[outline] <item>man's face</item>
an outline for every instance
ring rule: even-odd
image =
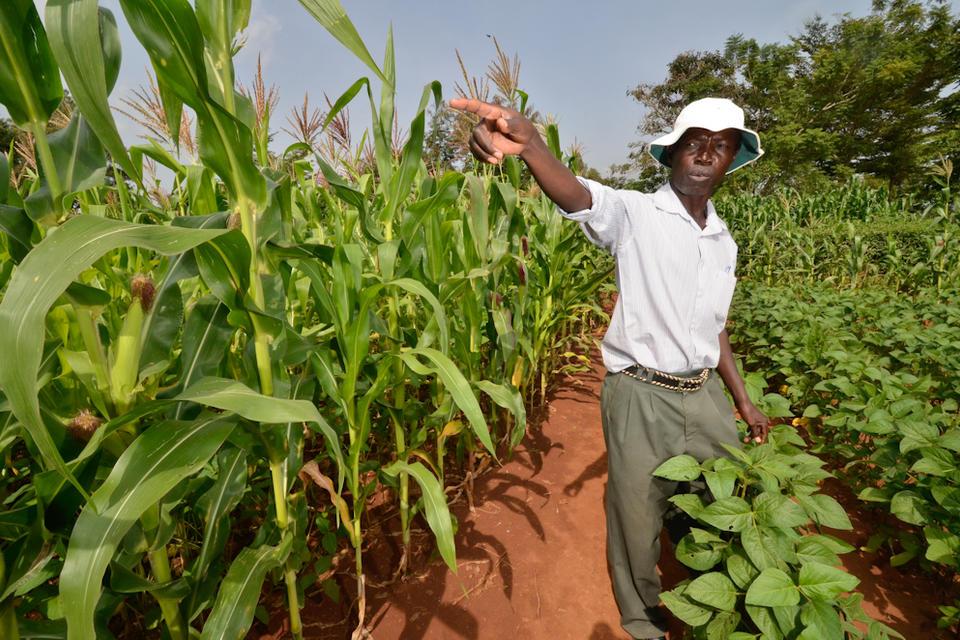
[[[740,132],[734,128],[715,132],[700,128],[692,128],[687,130],[677,142],[670,147],[671,175],[671,184],[682,194],[690,196],[710,196],[723,179],[739,148],[740,140]]]

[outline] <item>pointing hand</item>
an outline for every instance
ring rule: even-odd
[[[480,161],[498,165],[506,155],[522,155],[534,141],[540,140],[539,134],[531,121],[515,110],[495,104],[487,103],[475,99],[457,98],[449,102],[451,108],[472,113],[480,117],[480,121],[473,130],[469,144],[471,151]]]

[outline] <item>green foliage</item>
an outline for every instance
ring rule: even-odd
[[[960,571],[960,541],[954,533],[960,526],[960,475],[957,470],[960,436],[958,364],[960,360],[960,320],[949,290],[941,297],[931,288],[911,299],[887,290],[861,289],[841,292],[829,286],[769,287],[753,284],[743,289],[735,303],[737,321],[732,330],[732,340],[746,355],[745,366],[781,383],[798,417],[794,422],[803,427],[813,451],[830,457],[842,465],[841,477],[867,502],[890,512],[902,525],[893,529],[878,527],[873,545],[887,544],[891,548],[893,564],[902,564],[916,558]],[[830,518],[842,515],[836,509],[823,515]]]
[[[120,147],[106,102],[120,61],[116,24],[92,1],[47,3],[50,43],[32,3],[16,1],[0,8],[0,42],[7,57],[31,67],[2,66],[0,99],[33,135],[39,172],[22,171],[8,187],[9,161],[0,159],[0,340],[9,356],[0,367],[0,449],[7,463],[0,477],[0,636],[104,637],[127,624],[177,640],[246,636],[265,588],[283,583],[292,635],[302,637],[299,609],[308,589],[333,593],[332,582],[313,584],[339,553],[352,554],[362,613],[366,509],[375,493],[399,503],[405,569],[418,516],[433,531],[442,558],[455,571],[454,520],[448,506],[447,469],[472,474],[513,449],[526,432],[526,403],[544,399],[554,374],[584,366],[576,353],[602,314],[594,298],[611,265],[513,167],[433,175],[424,156],[427,106],[441,99],[439,84],[428,84],[401,148],[393,146],[395,65],[390,38],[382,65],[375,64],[337,1],[303,2],[327,29],[387,80],[377,103],[366,78],[357,82],[333,105],[331,119],[366,89],[376,162],[341,174],[297,146],[283,172],[268,164],[269,125],[235,89],[232,55],[249,16],[250,2],[122,0],[123,15],[154,63],[166,119],[178,127],[184,107],[197,114],[201,163],[187,164],[158,142],[130,149]],[[172,192],[159,198],[136,180],[144,156],[171,168]],[[47,132],[48,119],[62,92],[58,68],[77,98],[73,117],[60,132]]]
[[[440,85],[428,84],[401,146],[392,141],[396,71],[390,34],[383,60],[376,63],[336,0],[301,0],[310,13],[384,81],[378,101],[367,78],[358,80],[332,105],[327,125],[356,97],[369,101],[373,162],[331,166],[300,144],[282,154],[283,170],[270,165],[269,124],[236,89],[232,57],[249,16],[250,2],[122,0],[123,15],[155,65],[166,120],[178,128],[183,108],[194,111],[199,127],[200,163],[186,164],[159,143],[123,150],[106,104],[120,59],[116,25],[93,1],[47,3],[47,35],[32,4],[18,0],[0,8],[0,38],[10,65],[0,65],[0,100],[33,136],[39,170],[0,190],[0,340],[9,356],[0,367],[0,446],[7,463],[0,479],[0,635],[99,637],[127,621],[151,625],[167,638],[245,636],[265,588],[284,585],[292,635],[302,635],[299,609],[317,579],[341,551],[352,555],[362,611],[366,509],[375,493],[398,501],[405,570],[415,518],[423,516],[447,565],[455,569],[454,522],[447,504],[447,471],[472,474],[511,451],[526,433],[527,406],[544,402],[554,375],[588,366],[582,354],[603,314],[596,296],[612,267],[529,181],[517,162],[442,172],[434,143],[447,124],[428,125],[428,106],[440,104]],[[898,562],[921,554],[934,563],[957,563],[955,467],[957,399],[937,384],[956,371],[956,315],[941,301],[956,287],[957,232],[950,164],[942,162],[936,203],[907,223],[903,216],[921,205],[858,182],[816,197],[783,190],[775,200],[733,196],[720,203],[741,246],[744,282],[825,280],[854,289],[875,282],[923,295],[914,301],[845,297],[834,288],[811,302],[820,325],[788,327],[808,310],[777,305],[734,314],[736,338],[749,345],[747,386],[757,405],[773,417],[806,408],[814,448],[870,469],[858,477],[885,480],[863,496],[890,508],[907,526]],[[861,615],[850,578],[834,567],[848,547],[813,529],[850,525],[838,503],[815,492],[826,473],[795,437],[780,427],[770,444],[704,463],[681,457],[660,470],[688,480],[702,475],[715,500],[678,495],[673,502],[700,522],[678,549],[678,558],[702,574],[663,599],[707,638],[744,638],[742,628],[780,638],[787,626],[810,637],[837,637],[841,622]],[[172,192],[159,199],[136,180],[144,156],[172,168]],[[77,100],[68,126],[52,134],[48,121],[62,94],[60,72]],[[562,153],[558,129],[547,129],[551,149],[569,165],[579,161]],[[764,355],[779,340],[798,360]],[[768,389],[767,374],[788,384],[787,390]],[[0,178],[16,167],[3,158]]]
[[[699,574],[660,596],[667,608],[692,628],[694,638],[710,639],[763,636],[777,638],[903,638],[898,633],[865,615],[860,605],[860,594],[852,593],[860,581],[836,566],[839,554],[852,550],[850,546],[815,530],[823,526],[851,528],[845,517],[829,520],[824,515],[838,509],[830,497],[815,492],[825,474],[822,461],[802,451],[804,443],[788,425],[775,426],[767,443],[732,453],[732,457],[708,459],[698,464],[687,456],[673,457],[656,470],[654,475],[676,481],[691,479],[693,466],[708,481],[709,474],[726,473],[734,475],[733,496],[717,498],[703,507],[698,495],[680,494],[670,499],[697,522],[678,545],[677,558]],[[864,623],[868,631],[862,632],[852,622]]]
[[[12,0],[0,6],[0,37],[5,45],[0,52],[0,101],[7,109],[13,121],[20,127],[44,125],[59,105],[64,95],[59,78],[59,69],[53,55],[37,10],[32,0]]]
[[[811,193],[803,193],[791,188],[781,188],[771,197],[729,190],[717,197],[716,204],[739,246],[738,269],[739,276],[772,284],[782,281],[816,283],[831,282],[838,286],[852,288],[863,285],[882,285],[895,290],[914,293],[931,287],[939,291],[960,282],[960,271],[952,267],[960,257],[960,231],[954,221],[956,203],[952,199],[948,173],[936,204],[924,206],[915,196],[891,197],[886,189],[871,186],[861,179],[851,179],[844,186]]]
[[[100,8],[96,0],[71,1],[65,0],[51,0],[46,6],[46,26],[51,46],[61,64],[60,69],[71,89],[73,98],[88,123],[111,156],[129,175],[139,177],[141,169],[133,164],[117,130],[107,99],[114,86],[119,72],[121,55],[118,29],[115,18],[109,10]]]

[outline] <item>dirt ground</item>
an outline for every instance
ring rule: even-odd
[[[387,544],[364,555],[368,575],[366,618],[371,635],[378,640],[522,640],[617,640],[630,638],[621,628],[606,566],[603,500],[607,463],[600,424],[599,390],[604,370],[598,365],[593,371],[565,380],[508,464],[483,474],[475,486],[475,509],[472,514],[462,498],[452,508],[459,522],[457,537],[458,572],[454,576],[438,558],[413,558],[410,575],[400,580],[389,580],[400,554],[388,522],[379,533]],[[846,555],[845,566],[860,578],[868,613],[893,627],[910,640],[947,638],[936,630],[937,605],[949,586],[915,570],[891,569],[886,559],[855,551]],[[309,638],[349,639],[350,629],[342,622],[350,613],[352,578],[342,580],[343,597],[339,606],[324,598],[313,597],[304,611],[305,636]],[[665,552],[662,564],[665,588],[685,578],[685,570]],[[869,532],[862,513],[850,513],[856,529],[840,535],[856,545],[864,545]],[[857,504],[837,483],[827,488],[851,509]],[[670,639],[682,638],[681,627],[675,620]],[[429,537],[420,533],[421,549],[429,548]]]

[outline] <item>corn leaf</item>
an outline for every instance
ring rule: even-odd
[[[5,150],[0,149],[0,204],[6,203],[9,191],[10,183],[10,179],[9,162]]]
[[[435,374],[440,378],[455,403],[467,418],[473,432],[495,459],[496,454],[487,425],[477,400],[467,380],[453,362],[441,352],[431,348],[404,349],[395,356],[400,358],[416,373],[423,375]],[[424,365],[418,358],[423,357],[430,361],[430,365]]]
[[[186,167],[182,164],[168,151],[162,147],[154,140],[150,140],[148,145],[134,145],[129,148],[130,155],[133,162],[138,168],[142,167],[144,156],[173,171],[177,177],[183,179],[186,175]]]
[[[206,53],[207,73],[211,95],[232,115],[236,116],[240,114],[243,97],[237,95],[235,89],[233,55],[235,37],[247,26],[250,16],[250,0],[197,0],[195,3],[198,23],[206,43]],[[248,126],[252,126],[252,122],[247,122]]]
[[[49,567],[50,563],[56,555],[55,551],[43,540],[39,533],[34,530],[13,545],[9,550],[15,559],[7,569],[6,582],[5,587],[0,595],[0,601],[7,601],[9,597],[23,595],[57,575],[59,567]]]
[[[392,220],[393,216],[402,202],[408,197],[416,175],[420,168],[423,149],[426,109],[430,93],[434,95],[435,103],[439,104],[441,100],[441,85],[437,81],[425,86],[419,109],[410,126],[410,132],[402,152],[399,171],[392,176],[390,197],[381,214],[381,220]]]
[[[359,34],[338,0],[300,0],[301,5],[335,38],[345,46],[365,64],[385,83],[392,84],[384,74],[374,60],[365,45]]]
[[[158,502],[176,485],[195,473],[215,454],[236,424],[229,417],[218,415],[190,422],[161,422],[148,429],[127,448],[117,461],[107,478],[81,513],[72,532],[60,580],[60,594],[64,601],[72,604],[64,609],[68,625],[68,639],[73,640],[95,640],[94,611],[100,595],[102,578],[121,540],[141,515]]]
[[[57,108],[64,97],[58,68],[45,32],[33,0],[4,0],[0,5],[0,104],[6,106],[12,120],[19,126],[24,127],[29,124],[44,124]]]
[[[516,422],[513,435],[511,439],[511,447],[515,447],[526,433],[526,414],[522,396],[517,389],[509,389],[504,385],[494,383],[488,380],[482,380],[475,383],[478,388],[490,397],[493,402],[511,412]]]
[[[74,113],[68,125],[64,128],[49,135],[48,139],[60,188],[60,194],[52,193],[48,175],[42,174],[39,188],[23,201],[27,212],[33,220],[38,221],[60,209],[54,198],[64,197],[101,184],[105,173],[106,160],[103,149],[84,116],[79,111]]]
[[[344,466],[338,438],[336,434],[312,403],[306,400],[276,398],[263,395],[237,381],[223,378],[207,377],[197,382],[177,396],[176,400],[188,400],[207,406],[233,412],[248,420],[261,423],[272,424],[290,422],[315,424],[326,439],[330,449],[336,458],[340,469]]]
[[[140,167],[134,165],[120,136],[108,102],[108,97],[116,81],[120,65],[120,45],[119,32],[115,18],[109,10],[98,7],[98,0],[49,0],[46,7],[46,24],[49,41],[74,100],[91,128],[116,163],[138,182],[141,178]]]
[[[205,164],[218,174],[235,200],[248,200],[260,208],[267,202],[266,182],[253,162],[253,141],[250,129],[211,98],[207,82],[202,31],[188,0],[120,0],[131,29],[150,55],[162,91],[167,91],[195,110],[200,132],[200,155]]]
[[[212,39],[217,46],[229,51],[237,35],[246,28],[249,22],[251,10],[251,0],[196,0],[195,4],[199,25],[209,43]]]
[[[203,36],[193,10],[187,0],[121,0],[120,4],[131,29],[149,54],[158,76],[178,98],[195,109],[205,108],[202,100],[207,84],[203,55]]]
[[[172,258],[156,288],[155,303],[150,311],[145,316],[141,333],[143,346],[140,362],[140,370],[158,362],[170,359],[174,340],[183,322],[183,294],[178,284],[183,279],[197,276],[198,270],[194,252],[185,252]],[[226,221],[226,214],[204,216],[194,215],[175,218],[172,225],[192,228],[222,228]],[[181,380],[181,388],[187,385]],[[221,346],[221,355],[225,352]]]
[[[395,84],[396,72],[392,23],[388,28],[382,69],[385,79],[381,87],[381,97],[379,113],[375,108],[371,98],[371,113],[373,117],[373,131],[377,160],[381,181],[386,185],[391,184],[393,179],[393,170],[392,153],[393,141],[392,136],[395,119]]]
[[[548,147],[553,154],[557,159],[562,160],[563,155],[561,148],[558,128],[556,124],[551,123],[546,126],[546,139]]]
[[[232,563],[218,593],[213,609],[204,626],[201,640],[227,640],[244,638],[252,622],[254,613],[259,600],[261,588],[267,572],[282,565],[290,552],[292,537],[287,536],[277,547],[265,546],[244,549]]]
[[[189,585],[183,579],[177,579],[162,583],[156,582],[137,574],[117,562],[111,562],[110,567],[110,575],[109,582],[111,591],[124,594],[149,593],[159,597],[170,598],[179,600],[189,594]]]
[[[423,224],[425,219],[435,213],[438,209],[453,204],[459,196],[464,179],[464,175],[456,172],[447,172],[436,185],[435,191],[430,195],[412,204],[406,208],[407,215],[405,216],[401,226],[401,236],[406,238],[413,236],[414,232]]]
[[[437,325],[439,333],[439,348],[442,353],[446,354],[450,342],[448,325],[446,316],[443,306],[433,293],[422,283],[411,278],[399,278],[391,281],[375,285],[364,290],[360,313],[367,314],[376,300],[376,296],[382,289],[395,287],[420,297],[429,304],[434,313],[433,320]],[[425,343],[419,346],[430,346]]]
[[[192,215],[201,215],[212,214],[218,211],[220,207],[216,197],[216,186],[212,171],[201,165],[191,165],[186,168],[187,191]]]
[[[246,239],[239,230],[232,230],[210,243],[198,246],[194,251],[201,278],[214,295],[232,310],[244,308],[243,298],[249,287],[250,277],[250,262],[251,258],[250,247]]]
[[[9,240],[7,245],[9,254],[14,261],[21,262],[31,249],[31,236],[33,229],[32,222],[23,210],[0,204],[0,231],[6,234]]]
[[[0,304],[0,352],[10,355],[10,361],[18,366],[0,366],[0,386],[6,395],[12,409],[41,453],[45,466],[56,469],[74,484],[84,497],[86,492],[69,471],[45,426],[40,414],[37,380],[44,342],[44,320],[50,307],[80,273],[109,251],[122,246],[139,246],[167,255],[182,252],[222,234],[224,230],[198,230],[135,224],[90,216],[80,216],[69,220],[35,247],[17,269]]]
[[[19,632],[15,609],[15,603],[11,601],[3,605],[0,605],[0,637],[11,640],[20,640],[21,637]]]
[[[188,568],[188,574],[193,582],[194,586],[187,612],[189,616],[197,611],[199,590],[214,559],[223,552],[230,529],[230,513],[239,502],[247,485],[247,457],[245,452],[238,448],[225,448],[218,453],[217,460],[218,475],[216,482],[197,501],[197,508],[203,516],[204,523],[203,542],[198,555]]]
[[[180,388],[186,388],[204,377],[216,375],[228,349],[234,328],[227,323],[228,308],[211,296],[205,296],[195,304],[186,320],[183,333],[181,357]],[[177,409],[175,417],[179,417],[184,406],[180,405]]]
[[[180,137],[179,133],[182,126],[183,107],[184,101],[170,87],[166,78],[155,71],[155,75],[157,79],[158,90],[166,117],[167,129],[176,149],[179,150],[180,141]],[[151,140],[151,144],[157,145],[155,141]]]
[[[402,461],[397,461],[382,470],[389,475],[396,475],[400,473],[407,473],[416,480],[421,489],[424,506],[424,514],[428,524],[436,537],[440,554],[452,572],[457,573],[456,553],[453,532],[453,526],[445,494],[439,481],[430,471],[419,462],[409,463]]]

